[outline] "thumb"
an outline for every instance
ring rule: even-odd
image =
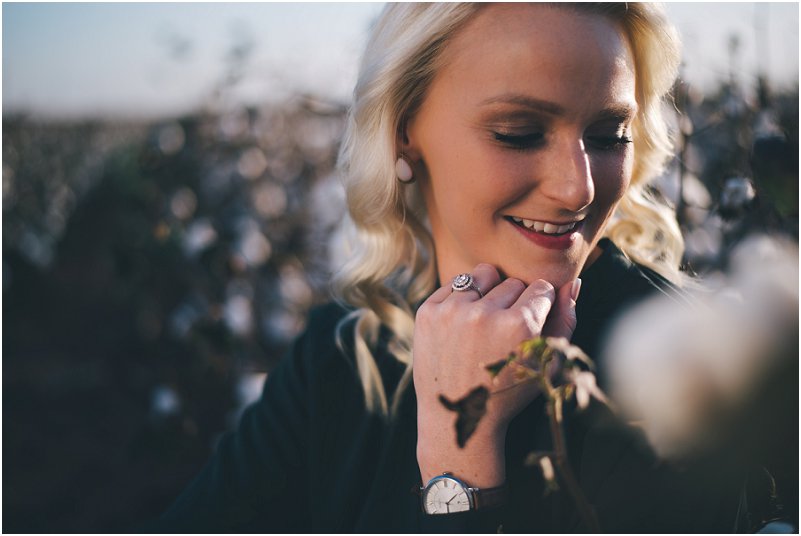
[[[560,287],[557,293],[556,299],[543,329],[542,334],[546,337],[563,337],[570,340],[577,324],[576,309],[576,303],[581,287],[581,279],[578,278]]]

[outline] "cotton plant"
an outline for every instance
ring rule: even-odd
[[[546,492],[552,492],[563,486],[566,492],[572,497],[584,524],[593,532],[600,532],[596,515],[581,489],[569,463],[564,428],[564,404],[574,398],[579,409],[586,409],[593,398],[607,404],[611,404],[596,383],[591,359],[578,347],[569,343],[566,338],[538,337],[522,342],[516,351],[511,352],[506,358],[485,364],[484,368],[493,380],[505,369],[514,374],[517,382],[507,389],[514,388],[523,383],[535,383],[545,398],[553,449],[548,452],[531,452],[526,460],[525,464],[540,467],[546,486]],[[446,408],[457,413],[455,428],[458,446],[463,447],[472,435],[486,411],[486,406],[488,398],[499,393],[504,389],[493,390],[483,385],[475,388],[463,398],[453,402],[440,394],[440,401]]]
[[[746,240],[733,251],[727,275],[717,274],[704,282],[705,290],[692,291],[686,299],[666,295],[656,296],[628,311],[617,323],[608,341],[603,358],[609,369],[611,397],[618,405],[622,417],[641,426],[656,453],[663,458],[676,460],[725,448],[737,448],[750,455],[787,423],[798,399],[798,250],[796,244],[778,238],[755,236]]]

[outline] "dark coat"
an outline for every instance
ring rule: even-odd
[[[416,460],[416,407],[413,387],[406,390],[397,419],[389,422],[366,411],[352,351],[342,352],[335,347],[335,327],[346,311],[333,303],[312,311],[306,331],[278,367],[268,376],[261,399],[246,411],[237,430],[224,437],[210,462],[164,515],[149,530],[169,532],[497,532],[500,525],[504,532],[585,532],[569,497],[560,491],[546,495],[539,470],[522,464],[529,451],[549,449],[550,441],[543,401],[538,399],[512,421],[507,436],[507,475],[512,500],[504,507],[454,515],[428,516],[422,513],[419,502],[420,475]],[[612,419],[604,406],[596,405],[583,412],[568,411],[566,431],[572,465],[584,491],[596,512],[603,532],[729,532],[734,530],[739,496],[739,476],[720,460],[708,460],[690,467],[672,467],[657,460],[639,432]],[[582,274],[583,284],[577,307],[578,327],[572,340],[595,358],[611,322],[625,307],[655,292],[670,290],[670,285],[654,272],[634,265],[609,241],[600,243],[605,252]],[[380,344],[375,354],[388,393],[393,391],[404,369]],[[343,329],[346,349],[352,340],[352,329]],[[603,382],[604,363],[599,363],[599,379]]]

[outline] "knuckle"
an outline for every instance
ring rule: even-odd
[[[536,291],[538,296],[545,296],[551,299],[552,302],[554,298],[555,300],[556,292],[554,286],[549,282],[542,279],[537,279],[531,283],[530,287],[535,291]]]
[[[527,337],[529,337],[540,333],[545,317],[538,310],[533,308],[524,307],[519,310],[518,325],[522,331],[524,331]]]
[[[469,308],[463,318],[467,325],[474,327],[478,327],[486,325],[487,315],[485,309],[479,304],[475,304],[475,306]]]
[[[539,303],[535,300],[524,306],[517,309],[517,316],[516,320],[521,329],[525,329],[530,335],[535,335],[540,333],[548,314],[549,308],[544,306],[541,300]]]

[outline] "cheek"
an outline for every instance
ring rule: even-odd
[[[449,143],[441,143],[429,153],[428,169],[433,188],[441,199],[449,204],[458,205],[460,210],[470,207],[471,212],[496,207],[500,198],[508,195],[508,191],[519,183],[521,172],[520,166],[498,151],[488,150],[480,140],[476,141],[474,136],[463,136],[458,137],[452,136]]]
[[[606,205],[610,209],[622,198],[630,184],[633,166],[633,153],[631,149],[616,155],[612,154],[602,156],[593,160],[592,164],[592,172],[594,179],[596,203]]]
[[[444,121],[433,125],[420,136],[422,143],[421,155],[426,167],[427,174],[431,179],[435,189],[443,189],[450,190],[457,187],[462,187],[473,178],[469,172],[476,167],[476,153],[471,145],[471,139],[464,134],[463,129],[452,128],[448,129],[440,127],[448,123]]]

